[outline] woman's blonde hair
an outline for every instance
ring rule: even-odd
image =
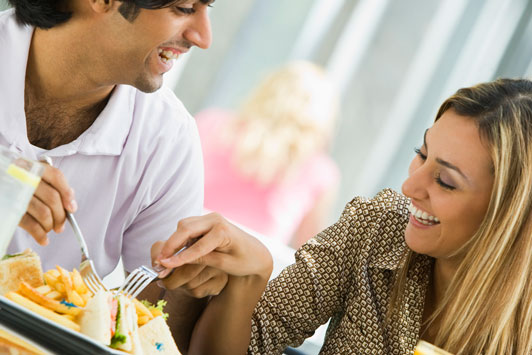
[[[256,179],[263,184],[267,184],[274,180],[281,179],[288,175],[312,154],[319,150],[325,149],[331,137],[339,105],[338,96],[333,85],[322,68],[309,62],[297,61],[290,63],[274,72],[262,81],[241,107],[236,118],[229,124],[224,136],[235,145],[234,161],[241,172]]]
[[[444,297],[431,319],[442,317],[435,343],[453,354],[531,354],[532,350],[532,131],[532,82],[528,80],[499,79],[495,81],[460,90],[441,105],[436,120],[449,109],[476,122],[481,138],[491,153],[494,181],[489,205],[485,216],[476,233],[459,252],[463,256],[463,260]],[[406,275],[416,256],[414,252],[409,252],[406,265],[398,272],[395,293],[395,306],[399,305]]]

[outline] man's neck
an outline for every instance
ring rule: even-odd
[[[83,51],[84,45],[70,45],[72,36],[68,31],[62,31],[57,29],[45,30],[36,29],[30,47],[25,80],[25,107],[28,138],[32,144],[48,149],[71,142],[81,135],[96,119],[105,106],[114,87],[113,85],[100,85],[96,79],[97,75],[97,68],[88,66],[87,53]]]

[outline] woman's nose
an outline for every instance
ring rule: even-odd
[[[428,193],[428,187],[431,181],[431,173],[427,167],[426,163],[422,164],[417,164],[413,161],[410,166],[409,171],[409,175],[407,179],[403,182],[402,187],[402,192],[404,195],[413,199],[422,199],[427,197]]]

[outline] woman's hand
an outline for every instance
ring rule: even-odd
[[[70,187],[61,171],[46,164],[43,164],[45,169],[40,182],[36,189],[25,214],[20,221],[19,226],[28,232],[39,244],[44,245],[48,244],[47,233],[53,230],[58,233],[64,231],[65,215],[65,209],[73,213],[77,209],[77,205],[74,199],[74,191]]]
[[[174,269],[171,276],[164,280],[165,286],[171,288],[186,285],[192,289],[204,285],[202,294],[216,295],[224,288],[228,280],[228,276],[256,276],[267,281],[271,273],[273,264],[271,255],[264,245],[255,238],[230,223],[218,214],[212,213],[204,216],[187,218],[179,222],[176,232],[161,246],[156,243],[151,252],[160,250],[153,263],[163,265],[168,269],[160,273],[160,277],[164,278]],[[177,255],[173,255],[187,244],[189,246]]]

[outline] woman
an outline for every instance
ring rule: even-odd
[[[321,354],[369,353],[374,354],[410,354],[419,339],[424,339],[454,354],[530,354],[532,350],[532,145],[532,81],[503,79],[460,90],[442,104],[433,126],[426,131],[423,142],[409,168],[409,176],[402,186],[403,195],[390,190],[384,190],[371,200],[356,198],[348,204],[339,221],[298,249],[296,262],[270,283],[261,297],[272,263],[266,251],[251,238],[215,215],[187,220],[165,244],[160,258],[167,257],[189,239],[203,234],[198,242],[181,254],[161,261],[166,267],[177,267],[186,263],[200,263],[218,268],[229,274],[228,283],[220,294],[212,299],[196,326],[191,345],[192,353],[243,353],[250,342],[248,352],[254,354],[278,354],[284,347],[298,345],[320,325],[331,319]]]
[[[222,214],[227,218],[259,233],[297,248],[327,226],[328,211],[335,196],[340,174],[336,165],[327,152],[338,110],[338,96],[331,81],[321,67],[307,61],[294,61],[277,69],[258,84],[249,97],[236,112],[218,109],[205,110],[196,115],[203,151],[205,170],[205,208]]]

